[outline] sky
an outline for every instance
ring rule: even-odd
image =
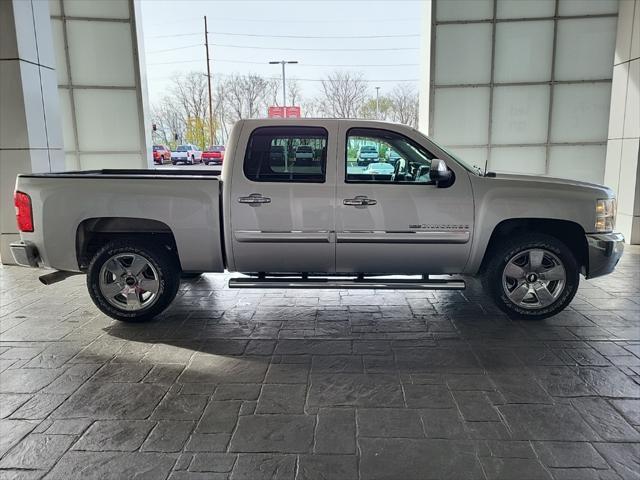
[[[281,65],[268,65],[273,60],[296,60],[300,64],[287,66],[286,78],[298,78],[304,98],[319,94],[320,79],[335,70],[361,71],[368,82],[371,95],[375,94],[375,87],[379,85],[381,96],[400,82],[411,82],[418,90],[420,71],[420,42],[422,5],[419,0],[184,0],[143,0],[141,4],[148,88],[152,105],[165,94],[172,78],[176,73],[194,71],[206,72],[203,17],[207,15],[209,36],[212,76],[215,81],[233,73],[256,73],[266,77],[281,78]]]

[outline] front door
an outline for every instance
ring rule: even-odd
[[[246,121],[240,135],[238,145],[247,145],[245,153],[237,152],[232,179],[230,204],[231,208],[232,252],[235,270],[240,272],[315,273],[333,272],[335,267],[335,255],[334,228],[335,168],[327,169],[327,157],[336,153],[336,132],[329,133],[335,123],[329,121],[295,126],[285,124],[254,127],[252,122]]]
[[[344,145],[338,152],[336,219],[336,271],[344,273],[418,274],[459,273],[465,265],[470,251],[474,212],[469,175],[458,165],[449,165],[456,175],[453,184],[445,188],[439,188],[429,178],[429,166],[435,155],[417,141],[421,138],[407,129],[406,135],[378,128],[352,128],[341,132],[339,144]],[[357,154],[364,146],[377,152],[376,158],[365,166],[358,165]]]

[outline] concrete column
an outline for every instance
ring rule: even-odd
[[[35,0],[1,0],[0,5],[0,262],[14,263],[8,247],[10,242],[18,240],[13,201],[13,193],[16,175],[20,173],[43,172],[64,169],[64,157],[54,57],[48,2]]]
[[[640,145],[640,0],[620,0],[612,89],[605,173],[605,183],[617,192],[618,204],[617,229],[623,233],[630,244],[640,244],[640,163],[639,159]]]

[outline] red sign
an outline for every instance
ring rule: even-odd
[[[301,111],[300,106],[289,106],[285,107],[273,106],[269,106],[268,109],[268,118],[301,118]]]
[[[286,115],[285,108],[283,107],[273,106],[269,106],[271,107],[268,107],[268,117],[271,118],[285,118],[285,113]]]
[[[286,112],[286,118],[301,118],[301,111],[300,106],[289,106],[285,108]]]

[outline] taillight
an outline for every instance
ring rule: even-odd
[[[30,197],[25,193],[16,191],[14,195],[14,202],[16,213],[17,225],[20,232],[34,232],[33,223],[32,206]]]

